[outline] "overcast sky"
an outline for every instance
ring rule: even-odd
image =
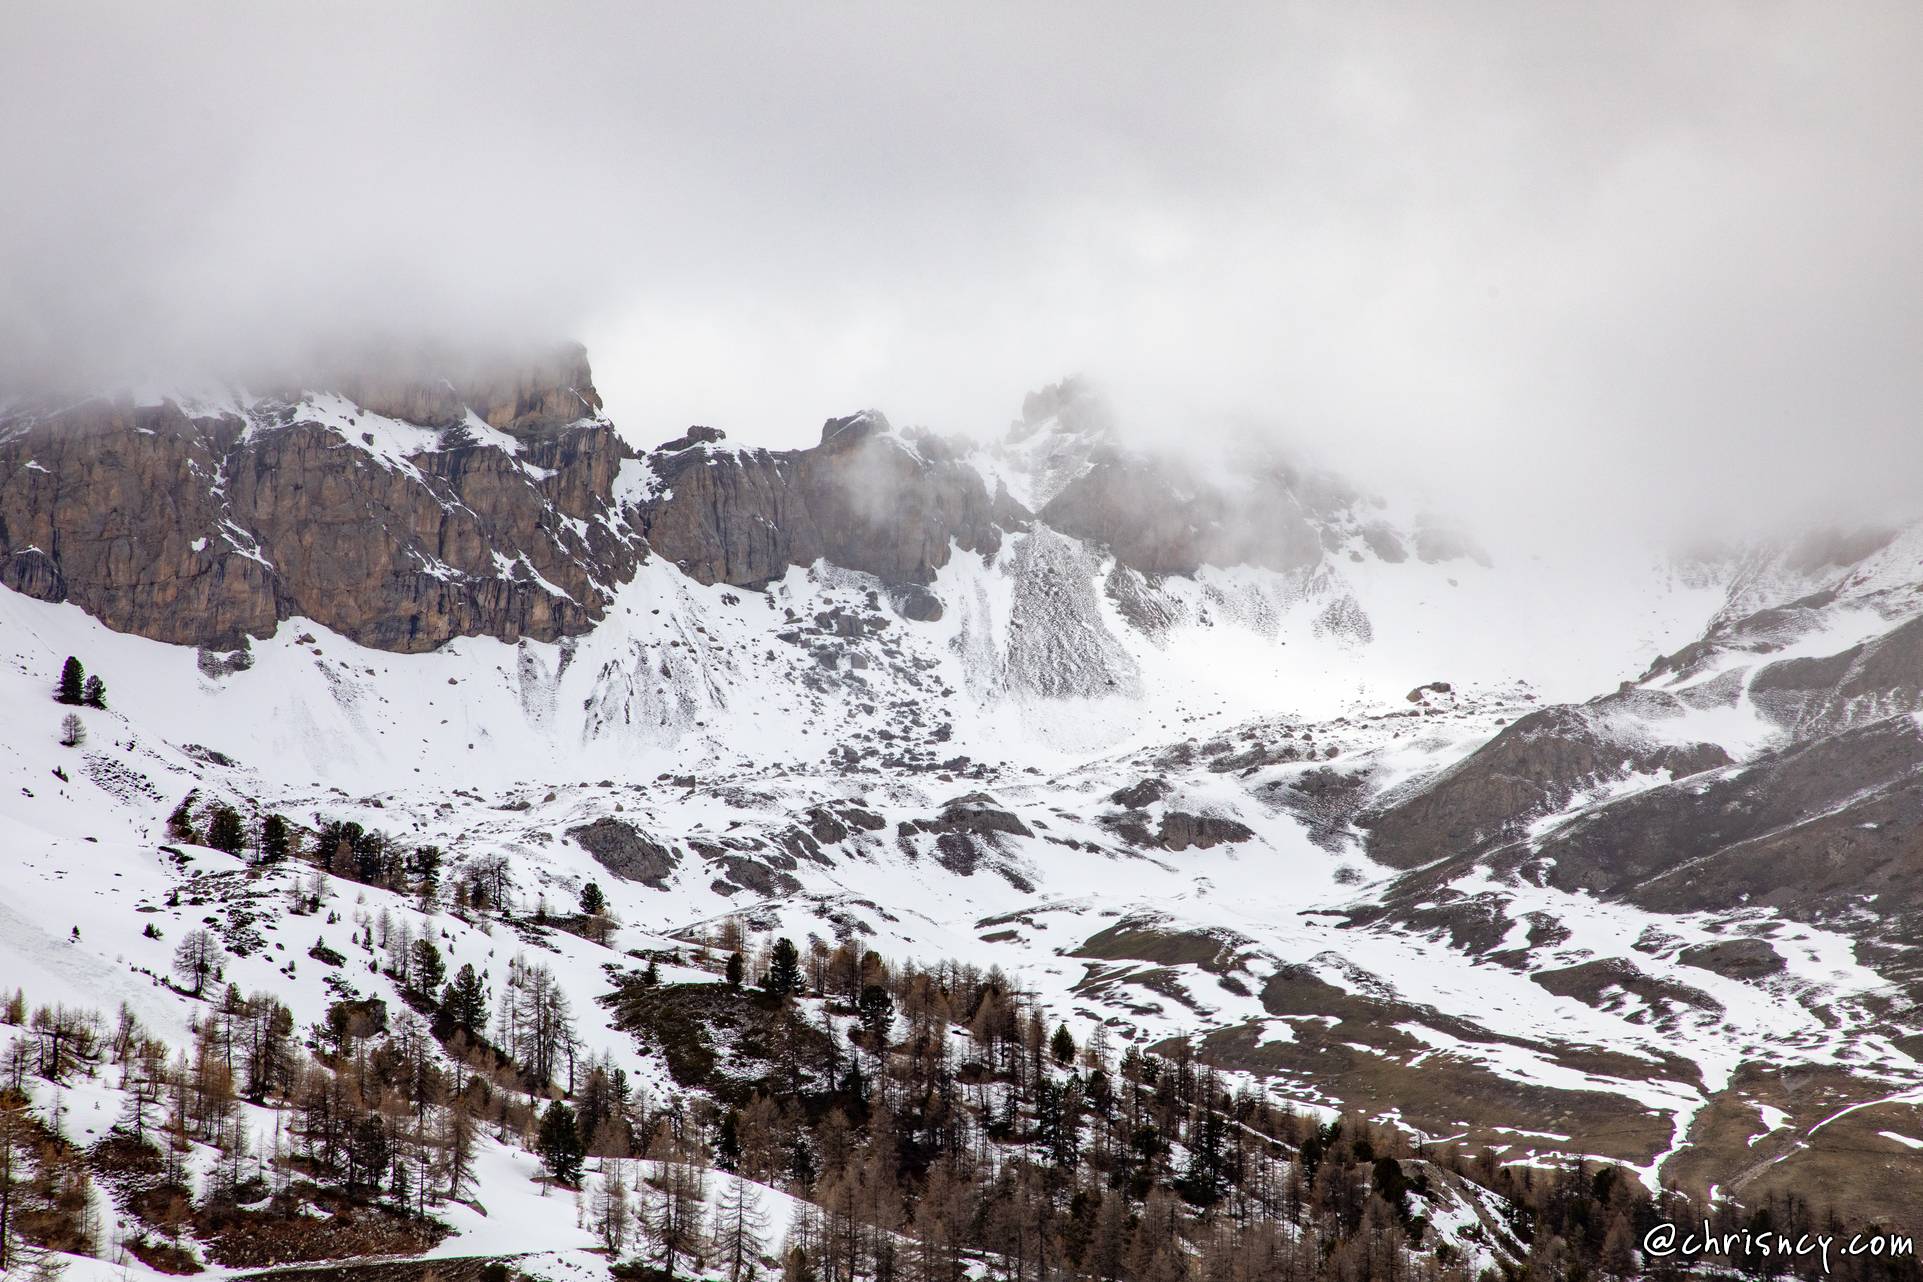
[[[1004,427],[1025,390],[1078,370],[1102,380],[1136,428],[1186,445],[1234,423],[1260,424],[1372,486],[1476,484],[1497,500],[1713,517],[1821,501],[1849,513],[1922,498],[1923,310],[1923,6],[1807,4],[831,5],[99,5],[11,0],[0,23],[0,375],[70,368],[93,380],[176,377],[197,362],[232,366],[358,333],[584,340],[614,416],[642,442],[706,421],[759,444],[811,442],[824,416],[876,404],[898,421],[979,433]]]

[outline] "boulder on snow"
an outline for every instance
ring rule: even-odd
[[[1682,962],[1730,978],[1745,980],[1758,978],[1782,971],[1786,968],[1786,961],[1768,941],[1758,938],[1743,938],[1716,941],[1685,948],[1678,957]]]
[[[1034,836],[1031,829],[1015,814],[1002,808],[997,800],[987,793],[976,792],[962,795],[948,802],[944,807],[939,818],[932,825],[924,824],[925,829],[985,836],[998,833],[1026,837]]]
[[[652,839],[631,824],[615,818],[602,818],[591,823],[568,830],[568,835],[585,849],[604,867],[616,876],[661,888],[679,862],[677,853]]]
[[[763,898],[793,894],[801,888],[799,880],[790,873],[773,868],[760,860],[740,855],[728,855],[721,860],[730,881]]]
[[[1232,844],[1251,840],[1255,834],[1251,828],[1235,820],[1171,810],[1163,817],[1159,837],[1160,842],[1166,849],[1177,851],[1193,847],[1206,849],[1219,844]]]
[[[1166,781],[1158,777],[1141,779],[1135,784],[1118,790],[1111,794],[1111,801],[1131,809],[1141,809],[1166,796],[1169,790]]]
[[[938,621],[943,615],[944,607],[939,597],[927,589],[917,584],[891,585],[889,592],[890,602],[900,616],[911,621],[926,622]]]

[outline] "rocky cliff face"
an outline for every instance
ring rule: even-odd
[[[101,400],[0,421],[0,583],[40,599],[73,602],[115,628],[165,641],[225,649],[268,634],[285,617],[308,617],[369,646],[405,652],[432,648],[460,634],[553,639],[589,628],[605,605],[607,589],[631,576],[642,545],[622,524],[614,499],[615,479],[630,451],[604,421],[566,412],[599,405],[583,366],[547,370],[564,381],[537,386],[534,367],[459,390],[450,382],[389,383],[366,398],[387,414],[340,396],[305,394],[184,407]]]
[[[1181,461],[1129,453],[1116,446],[1106,412],[1073,381],[1037,394],[996,456],[923,432],[898,432],[874,410],[827,422],[817,446],[784,452],[735,447],[717,429],[697,428],[641,457],[604,420],[584,351],[572,345],[510,361],[379,355],[315,388],[146,405],[107,399],[0,415],[0,584],[43,600],[71,601],[115,628],[170,642],[229,650],[293,617],[309,618],[374,648],[419,652],[461,635],[552,640],[589,630],[643,558],[658,554],[700,583],[758,587],[819,560],[876,577],[904,618],[929,621],[946,608],[929,586],[957,550],[994,558],[1007,535],[1044,525],[1142,575],[1191,575],[1204,565],[1254,564],[1287,573],[1307,572],[1332,552],[1401,560],[1400,541],[1344,487],[1268,462],[1226,485]]]
[[[999,549],[1003,530],[1025,523],[1027,514],[1010,504],[992,502],[980,475],[934,437],[903,438],[875,411],[827,422],[818,447],[780,452],[731,448],[711,429],[699,429],[649,455],[659,483],[656,497],[644,506],[642,525],[651,548],[700,582],[756,586],[782,576],[790,566],[824,558],[837,565],[873,574],[927,611],[930,596],[912,590],[931,581],[956,548],[989,555]]]
[[[464,422],[470,411],[488,426],[517,435],[552,429],[599,416],[603,401],[594,387],[585,349],[578,344],[564,344],[544,352],[483,358],[420,352],[401,359],[377,357],[357,361],[331,382],[366,412],[429,427],[452,427]]]
[[[235,644],[245,635],[270,630],[277,617],[275,577],[252,541],[223,527],[223,505],[215,491],[224,458],[240,436],[240,425],[217,420],[197,424],[172,403],[148,408],[96,401],[14,429],[0,445],[0,550],[0,583],[45,601],[70,600],[117,630],[186,642],[212,640]]]

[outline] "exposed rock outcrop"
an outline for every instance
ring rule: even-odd
[[[920,831],[960,833],[988,837],[998,834],[1031,838],[1035,834],[1017,815],[1006,809],[990,794],[976,792],[956,797],[944,805],[939,818],[918,822]]]
[[[1151,776],[1111,793],[1110,799],[1118,804],[1131,809],[1141,809],[1165,797],[1170,790],[1166,780]]]
[[[1590,705],[1549,707],[1518,719],[1467,758],[1409,792],[1394,794],[1358,820],[1370,830],[1370,855],[1395,867],[1408,868],[1488,846],[1521,834],[1533,820],[1563,808],[1585,790],[1635,772],[1667,771],[1677,779],[1730,763],[1728,752],[1713,743],[1672,744],[1618,731],[1610,712],[1632,700],[1677,704],[1673,698],[1638,691],[1630,696],[1614,696]]]
[[[1533,852],[1518,850],[1501,860],[1506,864],[1531,863],[1551,885],[1630,901],[1660,912],[1687,912],[1768,906],[1805,919],[1844,920],[1870,902],[1893,939],[1923,912],[1923,854],[1915,835],[1923,825],[1923,729],[1907,716],[1890,718],[1764,754],[1737,771],[1651,788],[1597,809],[1547,836]]]
[[[1679,956],[1680,961],[1730,978],[1752,980],[1785,971],[1787,963],[1771,944],[1761,938],[1742,938],[1697,945],[1683,949]]]
[[[1761,667],[1750,686],[1750,696],[1758,708],[1799,737],[1830,733],[1882,718],[1923,710],[1923,616],[1919,616],[1874,639],[1827,657],[1782,660]]]
[[[1056,530],[1108,546],[1122,564],[1148,574],[1193,574],[1204,564],[1252,563],[1281,571],[1311,567],[1322,556],[1322,540],[1303,514],[1297,498],[1279,476],[1266,479],[1247,495],[1232,495],[1158,461],[1117,455],[1099,459],[1042,508],[1039,517]]]
[[[1073,380],[1038,396],[1014,438],[1031,500],[1050,495],[1039,518],[1012,497],[1005,474],[991,488],[963,449],[929,432],[898,432],[874,410],[827,421],[816,446],[782,452],[732,447],[718,428],[697,426],[641,458],[606,423],[584,351],[570,344],[519,357],[457,358],[438,353],[366,354],[347,372],[294,391],[146,405],[104,399],[0,415],[0,585],[47,601],[71,601],[118,630],[228,653],[291,617],[308,617],[370,647],[419,652],[464,635],[555,640],[589,630],[644,557],[655,552],[701,583],[759,587],[818,560],[875,576],[897,615],[914,622],[941,619],[947,607],[930,585],[957,550],[993,558],[1017,534],[1018,626],[1001,663],[1008,690],[1045,697],[1104,697],[1137,689],[1140,674],[1102,627],[1102,603],[1089,586],[1112,551],[1106,589],[1132,624],[1152,633],[1175,619],[1153,578],[1243,562],[1292,572],[1313,566],[1333,547],[1369,548],[1393,560],[1400,543],[1339,483],[1265,463],[1225,486],[1181,462],[1122,453],[1111,441],[1106,409]]]
[[[611,817],[604,817],[589,824],[570,829],[568,835],[585,849],[603,866],[617,876],[661,888],[680,862],[678,854],[631,824]]]
[[[458,635],[553,639],[585,631],[601,616],[611,586],[630,577],[644,548],[615,513],[614,478],[632,452],[605,423],[590,418],[560,426],[559,414],[597,404],[583,361],[564,384],[540,385],[536,366],[467,388],[393,383],[366,399],[408,417],[364,420],[384,434],[420,428],[403,454],[377,439],[360,415],[310,400],[262,400],[192,414],[172,400],[153,407],[102,400],[0,422],[0,583],[43,600],[73,602],[118,630],[218,650],[235,649],[293,616],[309,617],[365,645],[400,651],[428,650]],[[462,426],[470,410],[520,434],[513,453],[478,441]]]
[[[1167,850],[1178,851],[1192,847],[1206,849],[1218,845],[1244,842],[1253,838],[1254,831],[1237,820],[1172,810],[1163,815],[1158,840]]]
[[[490,427],[516,435],[550,430],[599,415],[603,401],[594,386],[585,348],[576,342],[530,353],[480,356],[429,352],[408,353],[398,358],[381,356],[357,358],[339,378],[331,381],[366,412],[429,427],[450,427],[461,424],[471,411]]]
[[[652,548],[700,582],[758,586],[821,558],[902,586],[927,584],[955,548],[991,554],[1001,545],[1002,521],[1019,521],[1022,515],[1004,505],[998,510],[976,471],[926,436],[912,441],[895,433],[881,414],[872,411],[825,423],[820,444],[810,449],[778,452],[735,449],[692,434],[654,458],[663,496],[646,507],[642,524]],[[904,596],[909,617],[935,617],[923,593]]]

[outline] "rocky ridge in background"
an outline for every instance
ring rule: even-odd
[[[1004,530],[1024,528],[1030,515],[1010,502],[992,500],[979,474],[934,436],[901,437],[878,411],[828,421],[815,448],[786,451],[732,448],[715,429],[698,428],[648,455],[659,495],[644,506],[641,524],[651,548],[700,582],[757,587],[817,558],[874,575],[891,586],[909,618],[938,618],[940,605],[921,588],[948,561],[953,547],[989,555],[999,550]]]
[[[252,672],[170,688],[167,716],[260,712],[262,729],[144,720],[148,778],[104,752],[48,786],[40,730],[13,740],[23,814],[49,809],[72,788],[117,789],[134,821],[157,826],[188,782],[243,807],[325,812],[443,842],[454,869],[511,868],[563,905],[589,876],[640,925],[748,917],[760,930],[854,938],[907,957],[936,939],[1048,985],[1059,1010],[1102,1022],[1120,1040],[1230,1071],[1327,1107],[1359,1108],[1525,1160],[1600,1156],[1745,1195],[1830,1188],[1834,1167],[1914,1130],[1917,876],[1923,771],[1923,528],[1750,558],[1706,630],[1666,631],[1656,663],[1629,645],[1587,702],[1543,705],[1529,686],[1469,681],[1447,665],[1338,711],[1247,716],[1241,695],[1145,727],[1142,743],[1047,771],[1003,750],[1007,728],[1066,720],[1078,702],[1148,706],[1174,666],[1156,652],[1245,631],[1291,680],[1319,643],[1343,676],[1364,645],[1416,636],[1457,576],[1375,568],[1473,551],[1437,525],[1396,526],[1346,486],[1275,463],[1233,471],[1225,450],[1157,461],[1126,451],[1077,385],[1044,389],[1002,443],[967,447],[864,413],[832,420],[806,450],[743,449],[705,426],[639,454],[599,416],[584,362],[544,373],[355,383],[358,399],[318,392],[144,407],[106,402],[0,421],[0,542],[8,585],[162,639],[222,645],[304,614],[386,650],[430,650],[454,635],[581,636],[559,655],[450,646],[391,665],[349,645],[260,644]],[[78,614],[20,603],[6,676],[45,714],[46,653],[84,652],[118,684],[164,648],[103,635]],[[320,800],[282,728],[395,767]],[[1914,1162],[1849,1192],[1879,1213],[1919,1195]],[[1372,621],[1351,588],[1368,578],[1423,596]],[[483,797],[474,780],[506,759],[514,785]],[[1296,627],[1262,632],[1259,606],[1280,601]],[[414,709],[407,746],[385,733],[399,707]],[[1257,568],[1182,578],[1222,559]]]
[[[956,550],[993,558],[1008,534],[1045,525],[1113,555],[1121,566],[1145,575],[1193,575],[1201,566],[1248,564],[1302,574],[1333,553],[1402,560],[1405,542],[1344,485],[1272,461],[1238,489],[1181,462],[1122,451],[1084,388],[1073,380],[1032,396],[1008,446],[1021,454],[1015,495],[1006,462],[925,431],[898,432],[874,410],[827,422],[816,447],[782,451],[733,447],[717,429],[699,427],[641,456],[605,420],[584,349],[572,344],[526,359],[479,362],[432,355],[382,356],[300,390],[139,404],[126,396],[0,413],[0,584],[42,600],[72,602],[117,630],[218,651],[240,648],[289,617],[307,617],[374,649],[418,653],[464,635],[553,640],[586,632],[603,617],[611,592],[657,554],[697,581],[756,588],[817,560],[878,577],[898,613],[910,620],[939,619],[945,606],[928,587]]]
[[[42,600],[72,601],[115,629],[169,642],[232,650],[295,615],[312,618],[371,648],[424,651],[462,634],[551,639],[585,630],[600,616],[609,587],[630,577],[642,546],[617,518],[612,490],[628,448],[605,421],[590,416],[599,402],[577,348],[556,361],[460,389],[450,380],[382,381],[361,391],[384,415],[339,397],[286,392],[214,405],[96,399],[46,413],[21,413],[0,422],[0,583]]]

